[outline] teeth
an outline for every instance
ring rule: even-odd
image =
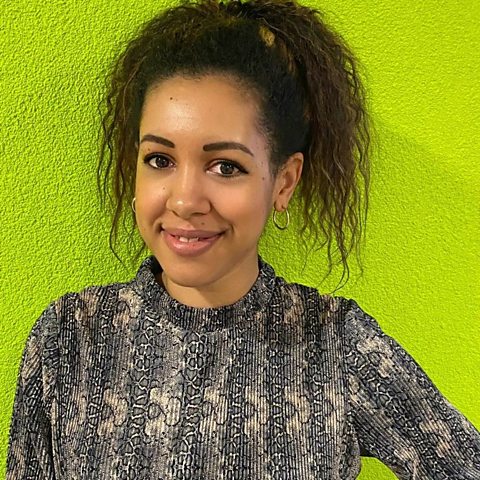
[[[178,236],[179,241],[186,243],[190,243],[199,241],[199,237],[189,238],[180,236],[179,238]]]

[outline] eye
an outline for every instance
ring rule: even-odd
[[[163,169],[167,168],[171,166],[173,162],[167,157],[163,155],[157,154],[152,154],[145,157],[144,162],[147,163],[154,168],[159,169]]]
[[[224,177],[234,177],[248,172],[245,169],[236,163],[231,161],[227,161],[223,160],[215,163],[211,169],[214,173]]]

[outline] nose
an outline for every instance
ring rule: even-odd
[[[170,179],[168,196],[165,207],[179,217],[187,219],[195,215],[199,215],[208,213],[211,207],[210,202],[207,196],[202,179],[202,173],[195,170],[195,168],[186,167],[184,168],[178,167],[175,173]]]

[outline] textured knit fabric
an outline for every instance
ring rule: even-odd
[[[7,465],[7,479],[58,479],[79,480],[102,479],[307,480],[356,478],[361,468],[360,454],[364,452],[381,460],[401,479],[480,479],[480,433],[443,397],[418,365],[395,340],[384,334],[375,320],[350,299],[321,295],[312,288],[286,282],[259,258],[260,275],[249,293],[233,305],[217,308],[192,308],[176,302],[154,278],[161,268],[152,256],[144,261],[136,277],[128,283],[88,288],[77,294],[67,294],[49,306],[34,326],[26,346],[21,367],[12,420]]]

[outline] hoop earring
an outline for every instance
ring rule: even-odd
[[[132,200],[131,204],[131,208],[134,213],[136,213],[135,204],[136,199],[135,196]]]
[[[290,216],[288,211],[288,207],[284,210],[285,216],[286,214],[285,224],[281,225],[278,221],[277,217],[277,213],[280,213],[275,209],[274,208],[272,220],[276,228],[277,228],[282,231],[287,229],[289,225],[290,221]]]

